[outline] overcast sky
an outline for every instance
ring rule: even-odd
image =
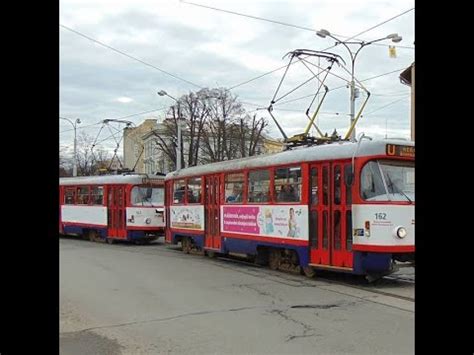
[[[80,118],[78,129],[103,142],[106,147],[114,147],[115,143],[107,128],[100,131],[104,119],[118,118],[152,110],[157,111],[124,118],[138,125],[146,118],[162,119],[173,100],[156,95],[158,90],[165,90],[172,96],[177,97],[204,87],[233,87],[288,64],[288,58],[282,58],[287,52],[297,49],[325,50],[340,55],[347,63],[347,70],[351,68],[348,50],[341,45],[328,49],[336,42],[329,38],[318,37],[314,31],[324,28],[344,40],[362,32],[357,38],[368,42],[396,32],[404,39],[396,44],[386,40],[363,48],[357,56],[355,68],[355,78],[362,80],[393,72],[362,83],[372,93],[357,127],[357,133],[363,132],[374,137],[409,137],[410,119],[410,88],[400,83],[399,74],[414,61],[414,17],[414,0],[385,1],[365,0],[355,2],[346,0],[319,1],[287,0],[274,1],[258,0],[220,1],[196,0],[192,3],[302,27],[297,28],[200,7],[176,0],[60,0],[60,116],[72,119]],[[323,132],[331,133],[335,129],[344,136],[349,124],[349,89],[344,86],[350,75],[335,64],[325,83],[330,90],[340,88],[328,94],[322,106],[318,122]],[[266,110],[253,111],[259,107],[268,107],[285,70],[280,70],[231,90],[244,104],[245,109],[269,119],[269,134],[277,139],[282,137]],[[316,92],[316,81],[312,82],[276,103],[273,112],[288,135],[302,132],[307,122],[304,114],[312,98],[290,101]],[[300,63],[291,66],[280,90],[280,96],[311,77],[311,73]],[[71,124],[60,119],[60,147],[72,147],[73,137]],[[140,62],[96,43],[70,30],[73,30],[144,62]],[[396,46],[396,58],[389,57],[389,44]],[[363,94],[356,102],[356,113],[365,98]],[[327,67],[328,61],[320,60],[321,67]],[[352,45],[354,51],[360,46]]]

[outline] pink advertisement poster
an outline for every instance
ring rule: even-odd
[[[308,215],[307,206],[297,205],[271,206],[266,205],[264,206],[221,206],[222,210],[221,229],[224,232],[244,234],[248,234],[304,240],[308,240]]]
[[[258,225],[257,220],[259,212],[259,207],[235,206],[223,206],[223,231],[234,232],[245,234],[249,233],[252,234],[260,234],[260,228]]]

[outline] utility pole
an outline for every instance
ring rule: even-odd
[[[67,121],[73,126],[74,132],[74,139],[73,166],[73,175],[74,177],[77,176],[77,129],[76,131],[77,124],[79,124],[82,122],[81,121],[78,117],[74,122],[67,118],[61,117],[59,118]]]
[[[354,125],[355,115],[355,100],[358,96],[358,92],[356,92],[355,83],[355,61],[358,54],[362,48],[373,43],[388,39],[392,39],[392,42],[397,43],[401,41],[403,38],[396,33],[390,34],[385,37],[381,38],[371,41],[367,42],[363,41],[342,41],[333,35],[328,31],[324,29],[319,30],[315,33],[320,37],[324,38],[327,36],[332,38],[336,41],[335,45],[343,44],[348,51],[350,55],[351,61],[351,66],[350,99],[350,129],[352,129],[350,139],[351,141],[355,141],[355,136],[356,134]],[[360,47],[354,54],[351,50],[347,44],[358,44]]]
[[[181,118],[181,113],[178,105],[178,112],[177,133],[177,137],[176,158],[176,169],[178,172],[181,168],[182,152],[181,153],[182,135],[182,122],[183,124],[185,120],[182,116]],[[161,90],[156,93],[160,96],[167,96],[174,100],[175,102],[179,104],[178,100],[163,90]]]

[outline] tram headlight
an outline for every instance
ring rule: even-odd
[[[396,230],[396,235],[397,237],[402,239],[406,237],[407,233],[407,230],[403,227],[398,227]]]
[[[145,219],[145,223],[147,224],[150,224],[151,222],[151,217],[150,219],[149,217]]]

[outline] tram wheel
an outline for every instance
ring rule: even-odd
[[[191,242],[189,238],[185,237],[181,240],[182,248],[182,250],[185,254],[189,254],[191,250]]]
[[[115,244],[115,240],[112,238],[106,238],[107,243],[110,244]]]
[[[269,259],[269,265],[270,269],[275,270],[276,270],[279,268],[281,261],[281,254],[280,250],[276,249],[271,249]]]
[[[306,266],[308,267],[303,267],[301,268],[302,272],[306,277],[311,278],[315,277],[316,273],[316,272],[312,267]]]
[[[96,231],[94,230],[90,230],[88,233],[89,240],[93,242],[99,242],[100,240],[100,238],[98,236]]]
[[[207,256],[210,258],[216,258],[217,256],[215,252],[213,251],[206,251]]]

